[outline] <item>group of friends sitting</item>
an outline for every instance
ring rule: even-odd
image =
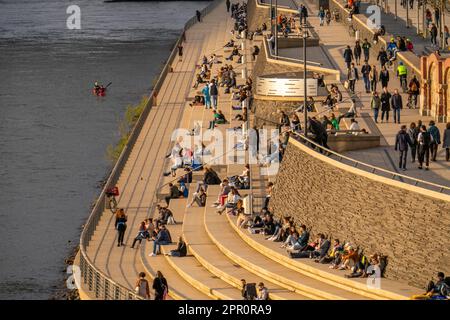
[[[284,37],[286,37],[295,30],[295,21],[293,13],[289,18],[284,14],[280,14],[277,18],[277,30],[282,33]]]
[[[231,5],[231,16],[234,20],[234,26],[232,31],[230,33],[235,34],[237,39],[241,39],[241,33],[244,32],[246,33],[248,29],[247,18],[247,5],[245,2],[241,3],[238,2]]]
[[[383,275],[387,262],[387,258],[378,252],[371,255],[367,255],[355,245],[348,242],[342,242],[338,239],[329,239],[322,233],[318,233],[313,240],[310,236],[311,230],[307,228],[304,224],[297,225],[292,217],[286,216],[276,219],[272,213],[266,208],[263,208],[259,214],[253,216],[248,214],[241,214],[237,220],[237,225],[242,228],[247,228],[250,233],[264,235],[267,241],[281,242],[280,248],[285,248],[291,258],[300,259],[313,259],[315,263],[330,264],[330,269],[347,270],[351,273],[344,275],[349,278],[363,277],[367,277],[377,272],[379,276]]]

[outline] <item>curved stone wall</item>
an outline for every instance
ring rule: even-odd
[[[320,232],[334,238],[338,238],[342,241],[349,241],[364,249],[364,253],[369,254],[380,252],[388,256],[388,264],[385,277],[405,281],[416,287],[424,287],[429,280],[435,277],[438,270],[450,275],[450,197],[372,174],[341,163],[315,152],[291,138],[280,167],[270,205],[277,216],[286,215],[294,216],[297,222],[312,227],[312,236]]]

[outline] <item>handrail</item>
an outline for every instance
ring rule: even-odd
[[[81,278],[84,284],[88,286],[89,291],[93,291],[96,299],[113,300],[129,300],[134,299],[139,300],[143,299],[132,290],[116,282],[97,268],[87,255],[86,248],[105,209],[106,190],[117,183],[122,169],[125,165],[127,159],[131,152],[132,148],[136,141],[151,109],[156,95],[169,71],[170,66],[177,54],[177,47],[183,40],[182,36],[185,31],[197,22],[196,16],[194,16],[186,22],[182,32],[175,44],[163,69],[160,74],[143,111],[136,123],[130,134],[127,142],[112,170],[102,190],[80,235],[80,264]],[[203,16],[213,10],[222,0],[215,0],[200,11]]]
[[[376,171],[382,172],[389,175],[393,180],[396,177],[412,181],[415,187],[421,184],[425,185],[425,186],[437,188],[439,193],[450,192],[450,187],[445,186],[434,183],[427,181],[415,178],[385,169],[362,162],[348,157],[326,148],[322,146],[311,140],[303,135],[291,130],[290,132],[297,137],[302,140],[324,151],[330,155],[333,155],[338,157],[340,161],[346,160],[352,163],[355,167],[360,166],[369,168],[374,175]]]

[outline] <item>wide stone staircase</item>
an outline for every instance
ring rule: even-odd
[[[221,299],[225,300],[242,299],[241,290],[241,279],[245,279],[249,284],[263,282],[269,290],[271,300],[318,300],[331,299],[335,300],[356,299],[405,299],[413,293],[408,286],[403,286],[383,280],[383,287],[390,290],[371,289],[367,287],[365,279],[351,280],[344,277],[342,271],[330,270],[326,266],[310,263],[309,259],[305,262],[289,258],[285,251],[279,247],[279,243],[267,241],[260,235],[254,235],[236,226],[235,218],[225,213],[221,215],[210,205],[218,198],[219,186],[214,185],[208,186],[206,207],[186,207],[196,189],[196,182],[202,178],[204,172],[197,171],[193,173],[193,181],[189,186],[189,198],[172,199],[169,205],[177,224],[167,226],[172,236],[173,244],[161,247],[161,254],[155,257],[149,256],[153,247],[152,242],[143,242],[140,253],[143,266],[152,278],[159,269],[169,282],[169,296],[173,299]],[[251,164],[251,190],[239,190],[242,196],[250,194],[255,199],[253,208],[254,212],[262,207],[256,199],[262,200],[266,183],[275,177],[264,175],[266,168]],[[208,126],[211,111],[199,106],[189,107],[187,102],[185,112],[180,128],[190,129],[196,121],[202,121],[204,130]],[[225,137],[225,129],[237,127],[241,122],[232,120],[239,110],[233,110],[232,105],[236,105],[229,94],[224,94],[220,88],[219,107],[230,121],[226,124],[217,126],[216,130],[220,130]],[[244,164],[233,164],[212,165],[222,179],[242,172]],[[166,255],[170,250],[175,249],[177,240],[181,235],[188,245],[188,255],[184,257],[173,257]],[[160,183],[164,186],[175,178],[166,176]]]
[[[269,290],[269,297],[273,300],[304,300],[389,299],[405,299],[417,292],[409,286],[382,279],[382,289],[375,289],[368,286],[365,279],[346,279],[341,271],[331,270],[325,265],[314,264],[310,259],[291,259],[281,247],[280,243],[267,241],[262,235],[250,234],[247,230],[236,227],[236,219],[224,212],[221,216],[211,205],[218,198],[219,186],[214,185],[208,186],[206,207],[186,207],[196,189],[196,182],[202,179],[203,171],[194,171],[193,180],[189,185],[189,198],[172,199],[169,206],[177,223],[168,226],[174,243],[161,247],[161,254],[154,257],[149,255],[153,248],[153,243],[144,240],[138,249],[125,248],[126,252],[135,249],[134,253],[109,258],[104,268],[115,279],[123,279],[122,284],[127,287],[133,287],[135,275],[121,268],[110,268],[111,264],[132,265],[135,272],[145,271],[150,278],[154,278],[157,271],[161,271],[169,283],[169,298],[179,300],[183,299],[194,300],[210,299],[231,300],[241,300],[242,278],[248,283],[263,282]],[[242,68],[247,67],[247,73],[251,74],[253,64],[250,60],[251,43],[247,40],[244,51],[244,63],[240,64],[225,59],[231,50],[222,47],[231,37],[226,33],[215,33],[213,29],[208,38],[202,40],[203,46],[198,56],[210,56],[214,51],[222,63],[213,65],[212,76],[224,63],[233,65],[237,75],[238,85],[246,82],[240,75]],[[177,179],[169,176],[160,178],[156,194],[151,194],[142,190],[142,197],[137,201],[132,199],[126,204],[128,214],[134,218],[128,222],[131,237],[139,225],[139,218],[154,214],[154,198],[163,204],[168,183]],[[202,130],[206,130],[212,117],[212,111],[200,106],[191,107],[190,103],[202,88],[201,84],[198,89],[192,89],[184,103],[181,119],[170,117],[170,121],[179,122],[178,128],[190,131],[196,123],[202,123]],[[276,177],[268,175],[267,169],[256,164],[251,164],[251,189],[239,190],[242,196],[250,195],[253,212],[260,210],[262,201],[265,195],[265,185]],[[226,138],[226,130],[243,124],[233,118],[243,111],[232,109],[240,103],[220,87],[218,108],[223,111],[228,120],[227,124],[219,125],[213,130]],[[231,163],[207,164],[217,171],[221,179],[241,173],[248,158],[247,154],[240,163]],[[165,254],[176,247],[176,243],[181,235],[188,245],[188,255],[184,257],[172,257]],[[231,30],[233,20],[227,19],[216,23],[213,28],[217,30]],[[160,132],[166,137],[160,150],[170,150],[171,141],[169,132]],[[163,119],[158,113],[154,118],[152,130],[157,130]],[[155,167],[156,160],[144,158],[135,159],[130,158],[129,163],[140,160]],[[104,230],[97,228],[92,240],[105,236]],[[171,163],[167,160],[157,164],[168,171]],[[110,215],[104,215],[109,223],[104,223],[106,228],[112,228],[112,220]],[[114,246],[114,234],[110,233],[106,242]],[[103,251],[97,250],[89,252],[94,258]],[[163,154],[150,154],[155,159],[164,158]],[[161,111],[170,112],[172,108],[165,106]],[[146,188],[147,184],[145,180],[139,188]],[[128,236],[127,247],[132,239]],[[142,207],[143,202],[151,206]],[[196,59],[190,56],[183,59]],[[179,169],[178,177],[183,174]],[[179,84],[173,83],[174,88]]]

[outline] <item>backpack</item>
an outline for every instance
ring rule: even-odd
[[[450,287],[450,276],[447,276],[444,280],[444,281],[447,285],[448,286]]]
[[[186,186],[183,191],[183,196],[184,198],[188,198],[189,192],[188,188]]]
[[[206,204],[206,198],[207,198],[206,194],[202,194],[200,197],[200,201],[201,207],[204,207]]]
[[[379,255],[380,269],[380,276],[383,277],[388,263],[387,256],[383,255]]]
[[[214,84],[213,83],[210,87],[210,95],[218,95],[218,93],[217,86]]]
[[[432,138],[430,133],[428,132],[422,132],[422,141],[424,146],[429,146],[431,144]]]
[[[173,216],[171,216],[173,215],[169,216],[167,220],[167,224],[176,224],[176,222]]]

